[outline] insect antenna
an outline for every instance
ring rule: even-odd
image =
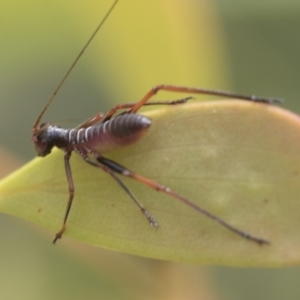
[[[116,5],[118,1],[119,0],[115,0],[114,2],[95,30],[86,43],[72,64],[64,76],[51,96],[42,110],[33,126],[33,132],[39,131],[39,124],[43,116],[53,100],[60,89],[71,72],[77,63],[80,58],[83,54],[97,33],[105,22],[113,10]]]

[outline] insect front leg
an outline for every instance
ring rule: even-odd
[[[55,244],[57,240],[61,238],[66,228],[67,219],[70,211],[74,196],[74,186],[73,181],[70,164],[69,159],[70,161],[71,153],[73,152],[67,152],[64,157],[65,167],[67,177],[68,181],[69,189],[69,197],[65,214],[62,226],[60,231],[56,233],[53,243]]]
[[[167,85],[161,84],[163,85],[158,85],[153,88],[139,101],[130,109],[129,113],[135,113],[143,106],[147,103],[149,99],[155,95],[161,90],[172,92],[186,93],[199,94],[219,96],[229,98],[233,98],[237,99],[250,101],[257,102],[272,104],[277,103],[282,103],[282,100],[280,99],[267,98],[257,97],[254,95],[248,96],[235,93],[231,92],[217,90],[189,87],[171,85]]]
[[[176,193],[169,188],[147,178],[135,173],[115,162],[101,156],[95,156],[98,162],[107,167],[111,170],[122,175],[133,179],[153,189],[164,193],[174,198],[175,198],[184,203],[198,212],[204,215],[210,219],[242,237],[249,240],[254,242],[260,245],[266,244],[270,244],[269,241],[262,238],[256,237],[252,235],[233,226],[206,210],[192,202],[186,198]]]

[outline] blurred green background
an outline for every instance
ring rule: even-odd
[[[115,103],[138,101],[154,84],[165,83],[233,90],[240,93],[285,98],[284,107],[300,113],[298,85],[300,70],[300,40],[298,30],[300,23],[300,2],[293,0],[272,2],[268,1],[243,1],[225,0],[209,1],[187,0],[153,0],[149,1],[121,0],[119,4],[60,92],[43,120],[59,122],[68,127],[80,122],[99,111],[105,111]],[[300,275],[299,268],[269,270],[265,269],[242,269],[193,266],[148,260],[82,245],[65,237],[54,247],[50,244],[53,234],[11,217],[1,215],[0,220],[0,255],[0,299],[83,299],[186,299],[299,299],[300,293],[299,281]],[[2,168],[1,175],[35,156],[30,140],[31,126],[46,101],[95,27],[110,5],[112,1],[27,1],[0,2],[0,26],[1,38],[0,73],[1,79],[0,120]],[[175,98],[179,95],[162,94],[157,99]]]

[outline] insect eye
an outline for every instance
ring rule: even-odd
[[[41,145],[45,144],[46,141],[45,140],[42,136],[43,135],[39,134],[32,137],[32,139],[33,143],[36,145],[43,146]]]
[[[38,140],[40,146],[45,148],[47,145],[47,141],[41,137],[39,137]]]
[[[38,135],[37,137],[37,141],[42,144],[45,144],[46,142],[45,137],[44,139],[42,135]]]
[[[32,140],[33,142],[38,156],[45,156],[51,153],[53,146],[45,137],[43,131],[38,134],[32,137]]]

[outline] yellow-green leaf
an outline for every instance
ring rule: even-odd
[[[146,136],[134,145],[118,150],[106,156],[134,171],[165,185],[238,228],[270,241],[270,245],[260,246],[235,234],[171,197],[150,189],[128,178],[123,178],[124,182],[158,221],[159,230],[153,229],[132,201],[106,173],[85,163],[78,155],[74,154],[71,161],[75,187],[75,196],[65,235],[75,238],[84,242],[111,249],[153,258],[190,262],[245,266],[272,266],[297,264],[300,260],[300,240],[298,230],[300,226],[300,186],[299,182],[300,166],[300,123],[298,117],[278,107],[242,101],[225,101],[220,101],[179,105],[146,112],[152,120],[152,125]],[[55,151],[47,157],[35,159],[2,181],[0,185],[0,212],[17,216],[49,229],[55,233],[60,229],[68,198],[68,188],[61,151]]]

